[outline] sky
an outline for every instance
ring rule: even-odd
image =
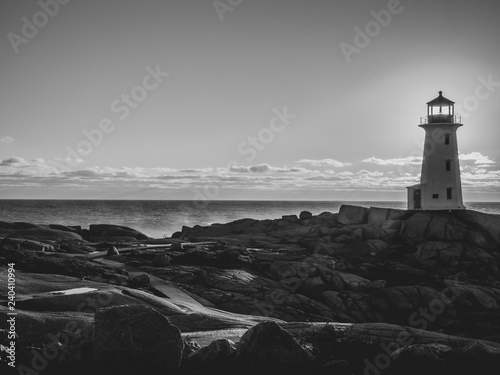
[[[390,0],[251,0],[84,0],[2,0],[0,7],[0,199],[195,199],[406,200],[406,187],[419,182],[424,131],[417,126],[426,114],[426,103],[437,96],[439,90],[455,103],[463,124],[458,133],[464,201],[500,201],[500,45],[497,1],[491,0],[470,1]]]

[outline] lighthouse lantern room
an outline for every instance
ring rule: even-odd
[[[460,118],[454,115],[454,102],[444,97],[439,90],[439,96],[427,103],[427,117],[421,118],[420,125],[425,131],[425,137],[420,184],[407,187],[408,199],[408,209],[419,210],[458,210],[465,209],[462,199],[462,195],[459,160],[458,156],[457,129],[462,126]]]

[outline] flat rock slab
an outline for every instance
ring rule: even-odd
[[[190,305],[190,306],[203,307],[200,303],[190,296],[172,285],[172,284],[168,282],[150,274],[146,274],[150,277],[150,287],[165,297],[176,301],[182,303]],[[146,273],[136,268],[131,266],[129,266],[119,262],[107,259],[95,259],[99,262],[117,268],[123,269],[127,271],[131,276],[137,276]]]
[[[45,293],[70,289],[87,287],[90,288],[110,288],[109,284],[102,283],[84,280],[74,277],[54,274],[27,273],[18,271],[16,274],[16,297],[20,298],[24,296],[30,296],[41,293]],[[0,295],[7,296],[7,273],[5,268],[0,268]]]

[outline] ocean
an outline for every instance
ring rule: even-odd
[[[138,200],[0,200],[0,221],[15,222],[28,222],[38,224],[80,225],[85,229],[91,224],[111,224],[128,226],[138,230],[151,237],[160,238],[171,236],[175,232],[181,230],[182,226],[207,225],[214,223],[224,223],[244,218],[265,219],[274,219],[286,215],[294,214],[298,215],[303,210],[309,211],[316,215],[326,211],[336,213],[342,204],[353,204],[367,207],[406,208],[406,202],[400,201],[358,201],[354,202],[340,201],[204,201]],[[500,202],[471,202],[466,204],[468,209],[489,213],[500,214]]]

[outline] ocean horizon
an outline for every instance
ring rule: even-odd
[[[92,224],[111,224],[131,227],[155,238],[169,237],[184,226],[205,225],[216,223],[224,223],[245,218],[262,219],[275,219],[285,215],[299,215],[301,211],[309,211],[316,215],[326,211],[336,213],[342,204],[350,204],[368,207],[378,207],[406,209],[407,201],[330,201],[296,200],[277,201],[271,200],[223,200],[203,201],[181,200],[131,200],[49,199],[1,199],[0,204],[0,221],[13,222],[27,222],[38,224],[80,225],[85,228]],[[465,202],[467,209],[493,214],[500,214],[500,202]]]

